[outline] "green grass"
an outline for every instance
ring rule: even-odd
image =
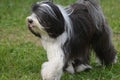
[[[25,19],[29,14],[30,16],[30,8],[32,4],[33,3],[37,1],[38,0],[0,0],[0,80],[41,80],[40,72],[41,64],[45,61],[47,61],[46,54],[44,53],[46,53],[40,44],[39,39],[32,35],[27,28],[25,23]],[[106,67],[100,67],[96,66],[97,64],[96,65],[93,57],[91,60],[91,64],[93,67],[93,69],[87,72],[82,72],[78,74],[73,74],[73,75],[66,73],[63,74],[62,79],[63,80],[120,80],[120,58],[119,60],[120,54],[120,34],[113,34],[113,41],[116,48],[118,52],[118,62],[112,66]],[[115,33],[120,33],[120,4],[119,6],[120,0],[101,0],[101,4],[105,15],[108,21],[108,22]],[[74,2],[74,0],[53,0],[57,3],[59,3],[63,5],[66,5],[70,3]]]

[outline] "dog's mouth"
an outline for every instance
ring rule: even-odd
[[[28,24],[28,28],[32,33],[36,33],[37,31],[34,25],[29,23]]]
[[[35,31],[34,27],[36,27],[32,24],[29,24],[28,22],[28,28],[35,36],[40,37],[41,37],[40,33]]]
[[[28,28],[33,29],[31,28],[36,27],[32,24],[28,23],[27,26],[28,24]]]

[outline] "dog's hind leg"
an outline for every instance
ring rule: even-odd
[[[75,62],[71,61],[67,63],[65,70],[66,71],[69,73],[74,74],[75,72],[73,64]]]
[[[116,62],[116,51],[112,43],[111,36],[111,31],[107,25],[108,24],[104,24],[102,27],[102,31],[100,33],[96,33],[94,36],[92,43],[92,46],[96,54],[97,58],[99,58],[100,61],[102,65],[108,65],[113,63]]]
[[[92,68],[88,63],[84,63],[80,61],[82,60],[77,59],[75,61],[74,59],[74,64],[73,64],[75,71],[75,72],[79,72],[89,70]]]
[[[77,59],[73,61],[68,63],[67,68],[64,70],[67,71],[69,73],[74,74],[75,72],[79,72],[91,69],[92,67],[88,64],[87,64],[83,63],[85,64],[81,63],[81,61]]]
[[[90,70],[92,68],[89,64],[90,60],[90,46],[88,46],[84,47],[80,52],[79,55],[80,56],[75,59],[74,60],[74,64],[73,65],[76,73],[77,72],[82,72],[80,71]]]
[[[82,54],[78,53],[80,55],[76,57],[78,58],[73,58],[75,59],[69,62],[68,63],[66,70],[67,72],[72,73],[79,72],[91,69],[92,68],[89,64],[89,57],[90,55],[89,50],[89,46],[88,48],[84,48],[82,52]]]

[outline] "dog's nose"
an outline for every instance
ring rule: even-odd
[[[29,24],[30,23],[33,23],[33,20],[32,19],[28,19]]]

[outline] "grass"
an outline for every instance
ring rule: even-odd
[[[39,39],[32,35],[27,28],[25,23],[25,19],[30,13],[30,6],[35,2],[39,0],[0,0],[0,80],[41,80],[40,72],[41,64],[48,59],[46,57],[46,53],[40,44]],[[108,0],[110,1],[105,0],[101,0],[101,4],[105,15],[108,21],[108,22],[113,30],[114,33],[119,33],[117,34],[113,34],[113,41],[116,48],[118,52],[118,62],[112,66],[106,67],[100,67],[96,66],[97,64],[96,65],[93,57],[91,60],[91,64],[93,67],[93,69],[87,72],[82,72],[78,74],[73,74],[73,75],[66,73],[63,74],[62,79],[63,80],[120,80],[120,61],[119,63],[120,59],[119,60],[120,54],[120,15],[119,6],[120,0]],[[60,4],[66,5],[70,3],[74,2],[74,0],[68,0],[66,1],[62,0],[53,0],[57,3],[61,3]]]

